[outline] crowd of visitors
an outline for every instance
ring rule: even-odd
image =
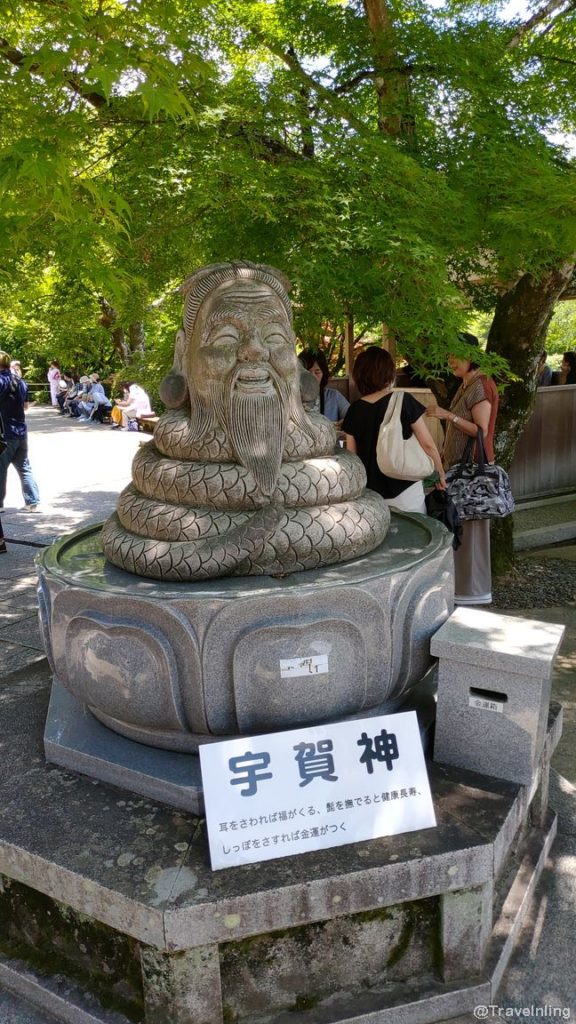
[[[402,435],[405,441],[413,434],[422,448],[431,458],[436,471],[434,485],[439,491],[446,488],[445,470],[461,462],[468,439],[476,437],[481,427],[488,460],[493,461],[494,426],[498,407],[498,395],[494,382],[481,371],[472,351],[469,358],[452,355],[448,361],[450,371],[461,382],[448,410],[434,403],[425,407],[408,393],[404,394],[401,412]],[[389,353],[373,346],[359,355],[354,366],[353,377],[362,398],[352,404],[343,421],[347,449],[358,454],[366,468],[368,487],[380,493],[388,505],[399,510],[426,513],[423,480],[396,479],[381,472],[377,459],[377,445],[380,429],[388,408],[395,383],[395,365]],[[459,537],[460,543],[455,553],[455,601],[459,604],[491,604],[490,533],[490,519],[478,519],[464,522]],[[425,423],[426,415],[446,422],[445,438],[441,456]],[[472,348],[478,348],[478,340],[473,335],[462,333],[459,340]]]
[[[145,390],[131,380],[122,384],[122,398],[110,399],[97,372],[77,378],[66,370],[59,379],[58,384],[59,390],[56,403],[59,409],[59,414],[84,423],[110,423],[113,429],[137,429],[137,421],[139,417],[154,416],[149,397]]]
[[[137,418],[154,415],[147,392],[136,383],[129,381],[122,385],[123,397],[116,400],[108,397],[98,373],[85,374],[78,377],[67,371],[62,372],[55,359],[50,365],[47,376],[49,381],[51,405],[63,416],[67,416],[76,422],[109,422],[113,429],[138,429]],[[26,512],[40,512],[39,489],[28,457],[28,433],[25,415],[30,399],[29,389],[23,377],[21,361],[11,359],[6,352],[0,351],[0,514],[4,508],[9,466],[13,466],[20,479]],[[6,553],[7,549],[0,515],[0,555]]]
[[[308,349],[298,355],[302,364],[318,381],[318,396],[313,408],[341,427],[347,448],[358,455],[366,468],[367,486],[379,493],[391,508],[426,514],[424,481],[393,477],[381,471],[377,456],[378,437],[398,381],[395,364],[388,351],[372,345],[357,356],[352,375],[361,397],[351,404],[337,389],[328,386],[329,368],[323,352]],[[425,483],[443,492],[446,487],[446,471],[461,462],[468,440],[477,438],[481,429],[488,462],[494,460],[494,434],[499,395],[493,380],[481,371],[474,349],[478,349],[478,339],[464,331],[459,338],[470,350],[469,355],[453,355],[447,360],[451,375],[460,383],[447,409],[433,401],[426,407],[405,391],[399,418],[403,440],[413,437],[434,466],[434,473]],[[51,361],[48,373],[51,403],[61,414],[81,423],[110,423],[112,429],[138,429],[138,419],[154,416],[147,392],[133,380],[122,383],[122,398],[110,399],[97,372],[79,376],[61,370],[57,361]],[[20,362],[0,351],[0,511],[3,506],[8,468],[12,464],[19,474],[26,510],[39,511],[39,492],[29,461],[25,413],[30,398]],[[492,601],[490,559],[490,519],[467,520],[463,525],[460,546],[454,551],[456,604],[488,604]],[[565,352],[558,375],[548,366],[546,352],[541,353],[536,372],[538,387],[557,383],[576,384],[576,352]],[[428,416],[444,423],[444,442],[440,453],[425,421]],[[0,518],[0,555],[6,551]]]
[[[544,387],[554,385],[571,385],[576,384],[576,352],[571,351],[564,353],[559,371],[553,371],[547,362],[547,355],[546,351],[541,351],[537,369],[537,387]]]

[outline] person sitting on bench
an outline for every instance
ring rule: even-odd
[[[81,412],[79,419],[80,423],[95,419],[94,415],[97,409],[101,406],[108,406],[109,402],[103,386],[97,373],[92,373],[89,378],[90,385],[82,398],[78,401],[78,407]]]
[[[113,421],[112,429],[128,429],[131,420],[135,421],[141,416],[152,415],[152,410],[149,397],[143,388],[133,382],[129,382],[123,385],[124,393],[124,398],[116,401],[111,413],[111,417]]]

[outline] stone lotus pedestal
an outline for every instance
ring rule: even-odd
[[[173,584],[136,577],[107,563],[101,551],[99,528],[89,528],[55,544],[40,555],[38,567],[40,611],[46,649],[55,676],[45,738],[47,759],[200,813],[202,806],[198,759],[189,757],[202,742],[391,711],[403,703],[430,666],[430,638],[453,610],[452,538],[437,522],[422,516],[398,513],[384,542],[370,554],[346,563],[278,578],[242,578]],[[322,657],[322,672],[306,672],[308,659]],[[297,676],[285,676],[284,662],[300,665]]]

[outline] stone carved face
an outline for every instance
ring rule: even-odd
[[[188,352],[188,377],[198,398],[228,434],[239,461],[250,470],[263,494],[270,495],[274,489],[281,464],[289,413],[298,392],[299,373],[293,332],[285,307],[276,293],[266,283],[253,280],[235,280],[221,285],[205,299],[197,318]]]
[[[296,378],[298,366],[296,357],[293,331],[283,304],[277,294],[266,283],[250,280],[236,280],[220,285],[205,301],[196,321],[190,352],[190,370],[196,389],[205,399],[209,400],[210,385],[227,379],[232,373],[236,374],[238,389],[246,393],[266,393],[276,386],[274,378],[293,382]]]

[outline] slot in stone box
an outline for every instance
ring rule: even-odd
[[[438,694],[434,760],[522,784],[529,784],[535,773],[543,748],[550,695],[552,669],[564,632],[563,626],[469,608],[459,607],[431,639],[431,653],[439,659]]]

